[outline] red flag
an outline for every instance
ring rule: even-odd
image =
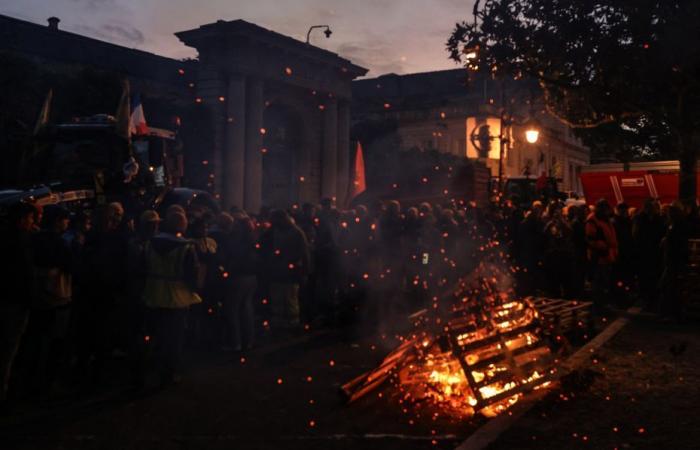
[[[537,173],[538,171],[538,177],[536,183],[536,189],[538,192],[543,190],[546,188],[547,182],[546,160],[545,159],[544,153],[540,152],[540,156],[538,162]]]
[[[366,190],[365,171],[363,152],[360,142],[357,142],[353,179],[348,198],[348,202],[352,201],[357,196]]]

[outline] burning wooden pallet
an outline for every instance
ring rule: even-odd
[[[431,333],[428,315],[424,312],[414,316],[414,320],[423,321],[422,327],[385,358],[379,367],[346,383],[342,388],[350,403],[370,392],[392,376],[416,398],[430,399],[459,411],[473,413],[479,411],[494,414],[506,409],[524,393],[547,383],[554,372],[551,352],[545,340],[541,338],[541,324],[538,313],[529,300],[517,301],[499,301],[495,304],[470,310],[467,306],[452,309],[451,317],[439,333]]]
[[[592,306],[592,302],[573,300],[556,299],[541,297],[530,297],[525,300],[531,302],[540,315],[543,326],[544,332],[548,334],[561,335],[566,334],[577,329],[586,328],[590,327],[592,318],[591,312]]]

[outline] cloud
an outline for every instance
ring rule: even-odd
[[[103,30],[115,36],[119,37],[123,40],[139,44],[145,43],[145,38],[143,33],[138,29],[132,26],[125,26],[110,24],[102,26]]]
[[[86,34],[108,41],[128,45],[142,45],[145,41],[145,37],[143,32],[134,26],[115,23],[108,23],[97,28],[87,25],[76,25],[74,28],[80,33]]]
[[[350,60],[354,63],[372,70],[367,76],[376,76],[387,73],[394,73],[401,74],[406,72],[406,66],[401,57],[392,46],[384,44],[375,44],[364,42],[357,42],[340,44],[336,50],[339,55]]]
[[[102,9],[102,8],[115,6],[115,0],[71,0],[71,1],[87,8],[94,9]]]
[[[447,58],[445,43],[456,22],[471,18],[473,0],[211,0],[197,1],[181,0],[0,0],[0,9],[8,13],[2,5],[12,3],[11,10],[22,18],[45,24],[45,18],[55,14],[62,19],[61,27],[78,33],[172,57],[193,56],[197,51],[184,45],[172,34],[221,19],[230,20],[240,18],[304,41],[310,25],[329,24],[334,33],[329,40],[320,32],[312,33],[311,43],[339,54],[371,70],[371,77],[387,72],[406,73],[457,67]]]

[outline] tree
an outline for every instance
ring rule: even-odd
[[[604,139],[606,135],[621,147],[649,153],[672,150],[677,154],[681,164],[679,191],[682,199],[694,200],[696,189],[696,166],[700,134],[697,130],[700,120],[700,2],[691,0],[512,0],[476,0],[473,21],[458,23],[447,44],[452,59],[498,76],[531,77],[539,80],[547,112],[571,127],[595,132],[583,132],[591,140]]]

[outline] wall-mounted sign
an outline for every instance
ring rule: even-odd
[[[621,186],[624,187],[644,187],[645,183],[644,178],[639,177],[641,178],[621,178]]]

